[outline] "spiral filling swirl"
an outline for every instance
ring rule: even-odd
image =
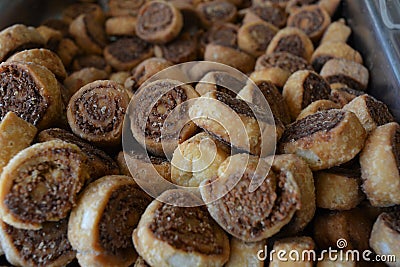
[[[324,22],[324,17],[320,9],[315,9],[311,10],[304,10],[296,14],[292,20],[289,26],[291,26],[299,28],[304,31],[307,35],[309,35],[319,30],[321,30],[320,29]]]
[[[164,30],[172,23],[173,17],[173,13],[168,5],[161,2],[155,2],[148,6],[148,7],[142,15],[143,16],[139,16],[137,23],[139,26],[139,32],[149,34]]]

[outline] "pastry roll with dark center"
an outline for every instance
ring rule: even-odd
[[[153,49],[152,45],[135,36],[133,37],[125,37],[117,40],[111,43],[105,47],[104,52],[104,57],[108,64],[109,64],[115,69],[121,71],[128,71],[137,65],[142,61],[152,56],[153,56]]]
[[[123,16],[137,16],[138,13],[140,8],[148,1],[146,0],[128,0],[130,1],[122,0],[108,0],[108,2],[109,12],[112,17]]]
[[[321,111],[308,116],[289,125],[285,131],[280,141],[280,150],[284,153],[293,153],[304,159],[310,166],[313,171],[325,169],[347,162],[356,156],[364,146],[364,142],[366,138],[366,133],[360,122],[354,113],[335,109]]]
[[[394,118],[386,105],[382,102],[369,95],[365,94],[355,98],[343,107],[343,110],[351,111],[356,115],[367,132],[368,133],[380,126],[390,122],[394,122]]]
[[[33,63],[9,62],[5,62],[0,65],[0,119],[3,119],[7,112],[12,111],[21,118],[37,127],[39,130],[50,127],[59,122],[60,115],[62,108],[62,102],[60,90],[56,79],[53,73],[44,67]]]
[[[313,42],[318,42],[327,28],[331,22],[331,19],[329,15],[323,8],[318,5],[307,5],[300,8],[296,11],[290,14],[287,23],[287,27],[296,27],[300,29],[308,35]]]
[[[315,243],[311,237],[305,236],[301,236],[299,237],[290,237],[278,240],[274,242],[273,250],[279,253],[275,253],[271,256],[273,260],[270,262],[269,267],[279,267],[290,266],[313,267],[313,259],[312,254],[308,254],[304,252],[315,251],[316,247]],[[285,254],[291,256],[284,256],[282,260],[279,254],[281,250],[287,253]]]
[[[151,1],[146,3],[141,7],[137,17],[136,28],[136,34],[142,39],[148,42],[164,44],[169,42],[176,38],[180,32],[183,26],[183,18],[181,13],[175,6],[170,3],[162,1]]]
[[[242,266],[251,267],[264,267],[264,262],[257,258],[257,254],[260,250],[264,250],[267,244],[267,240],[263,240],[258,242],[244,242],[239,239],[232,237],[230,240],[230,256],[228,262],[223,266],[228,267],[244,267]]]
[[[42,229],[38,230],[28,230],[16,228],[1,221],[0,224],[0,240],[8,262],[16,266],[47,266],[58,267],[65,266],[75,258],[75,253],[67,237],[68,219],[64,219],[57,222],[50,222],[44,223]]]
[[[130,125],[132,133],[136,140],[146,149],[156,156],[164,157],[166,155],[171,156],[178,144],[191,137],[196,132],[197,128],[195,124],[191,122],[188,116],[188,105],[183,102],[198,97],[197,92],[190,85],[174,80],[166,79],[162,79],[147,84],[138,91],[133,98],[132,109],[130,113],[131,125]]]
[[[78,146],[81,150],[87,157],[87,161],[86,163],[89,169],[90,174],[90,178],[89,182],[106,175],[119,174],[119,170],[118,166],[114,160],[108,155],[103,151],[88,143],[71,133],[63,129],[56,128],[52,128],[41,131],[38,135],[37,140],[40,142],[44,142],[54,140],[59,140],[74,144]]]
[[[81,51],[74,41],[68,38],[63,38],[60,42],[55,52],[56,52],[62,61],[65,67],[68,68],[73,60]]]
[[[264,54],[266,50],[268,45],[274,36],[278,32],[278,28],[271,24],[267,22],[261,21],[256,21],[244,24],[239,30],[238,35],[238,44],[239,48],[253,56],[256,57],[260,56]]]
[[[132,240],[132,234],[148,204],[151,202],[151,198],[136,185],[132,178],[125,176],[105,176],[90,184],[83,192],[76,206],[72,211],[69,219],[68,228],[68,237],[72,246],[77,252],[77,257],[78,261],[81,266],[128,266],[135,262],[137,256],[134,250]]]
[[[255,68],[256,71],[271,68],[276,68],[274,67],[280,68],[290,73],[288,74],[290,75],[299,70],[313,70],[312,66],[303,58],[292,54],[287,52],[273,52],[275,53],[265,54],[259,57],[257,60]]]
[[[211,215],[223,229],[233,236],[245,242],[254,242],[263,240],[277,233],[290,221],[294,214],[300,207],[300,190],[291,172],[283,169],[273,167],[268,171],[268,167],[273,162],[273,157],[261,158],[244,154],[236,154],[226,159],[220,166],[218,170],[218,177],[204,181],[200,189],[203,200],[207,203],[207,208]],[[262,179],[261,185],[253,192],[249,191],[250,182],[255,179]],[[218,194],[225,191],[232,186],[233,184],[233,188],[220,198],[214,201]]]
[[[235,5],[227,1],[219,0],[212,0],[214,1],[204,2],[199,4],[196,8],[202,22],[204,26],[208,27],[215,23],[233,22],[236,18],[237,13],[237,9]]]
[[[351,34],[351,29],[350,27],[346,25],[345,21],[343,18],[331,23],[326,30],[320,42],[322,45],[322,43],[333,42],[341,42],[346,43]]]
[[[89,68],[92,67],[97,69],[102,70],[110,74],[112,70],[111,67],[102,56],[98,55],[90,54],[92,55],[81,55],[77,57],[73,60],[72,66],[72,70],[74,71],[78,71],[85,68]]]
[[[303,58],[309,62],[314,51],[314,47],[312,42],[308,36],[301,30],[297,28],[291,27],[286,27],[278,32],[271,41],[267,49],[266,53],[269,54],[276,52],[287,52],[292,54]]]
[[[281,91],[284,86],[286,82],[290,75],[291,74],[287,71],[281,68],[277,67],[270,67],[272,68],[267,68],[259,70],[257,70],[253,72],[249,75],[250,79],[255,82],[270,81],[277,87],[278,87]]]
[[[69,22],[66,21],[62,19],[52,18],[45,20],[41,25],[45,26],[50,28],[61,32],[63,36],[63,37],[67,37],[69,34]]]
[[[4,61],[13,54],[20,51],[27,49],[38,48],[45,46],[45,41],[38,31],[33,27],[28,27],[24,25],[20,24],[16,24],[14,25],[2,30],[0,33],[0,44],[1,48],[0,53],[0,61]]]
[[[106,20],[105,25],[105,31],[107,35],[107,36],[112,37],[135,36],[136,26],[136,17],[130,16],[119,16],[117,17],[111,17]]]
[[[76,203],[77,195],[85,182],[89,177],[88,169],[85,163],[87,159],[80,149],[75,145],[57,140],[36,144],[21,151],[13,158],[3,170],[0,180],[0,211],[3,221],[17,228],[36,230],[42,228],[44,222],[49,221],[57,221],[66,217],[71,209]]]
[[[366,90],[368,85],[369,75],[368,69],[361,64],[356,62],[343,59],[331,59],[325,63],[321,70],[320,75],[326,79],[330,84],[335,83],[339,83],[347,85],[350,88],[357,90]]]
[[[100,20],[104,20],[104,12],[100,5],[92,3],[73,3],[64,9],[62,13],[62,19],[70,23],[74,20],[79,16],[83,14],[89,14]]]
[[[230,251],[228,235],[213,220],[204,206],[190,207],[182,207],[175,205],[167,204],[182,199],[187,203],[193,201],[198,202],[195,196],[185,191],[177,190],[168,190],[159,197],[160,201],[155,199],[147,208],[141,218],[137,227],[133,232],[132,238],[136,249],[139,255],[151,266],[199,266],[222,267],[228,260]]]
[[[197,36],[192,36],[189,32],[184,32],[176,39],[167,44],[161,45],[156,46],[154,51],[156,57],[163,58],[175,64],[177,64],[196,60],[198,56],[198,47]]]
[[[56,51],[60,41],[61,41],[63,37],[62,32],[43,25],[40,26],[36,28],[36,29],[43,38],[45,43],[44,47],[52,51]]]
[[[67,118],[72,131],[81,138],[100,146],[105,147],[111,147],[120,144],[122,135],[122,127],[124,118],[129,102],[129,98],[123,87],[115,82],[103,80],[90,83],[84,86],[71,97],[67,110]]]
[[[363,185],[363,189],[372,205],[375,206],[382,207],[396,205],[400,203],[400,178],[399,174],[400,158],[400,126],[395,122],[393,122],[380,126],[371,132],[366,142],[365,146],[360,155],[360,160],[362,176],[364,181]]]
[[[317,47],[312,55],[311,59],[311,63],[314,69],[318,72],[320,71],[326,62],[333,58],[350,60],[363,65],[363,60],[359,52],[354,49],[347,44],[342,42],[326,42],[321,44]]]
[[[340,83],[332,83],[334,84],[330,84],[331,90],[331,95],[330,99],[334,102],[338,104],[341,108],[347,104],[355,98],[364,94],[365,94],[365,92],[349,88],[348,86]]]
[[[230,23],[225,23],[221,24],[216,24],[211,27],[205,34],[202,39],[203,45],[206,45],[211,43],[214,44],[230,47],[237,47],[238,45],[237,41],[239,28],[238,26]]]
[[[196,85],[195,90],[201,95],[205,95],[210,92],[218,91],[229,95],[232,97],[236,97],[237,93],[243,88],[245,84],[244,85],[243,77],[236,77],[228,72],[220,71],[210,71],[203,77],[200,80]]]
[[[286,6],[286,12],[290,14],[293,13],[299,9],[305,6],[319,4],[317,3],[321,0],[289,0]]]
[[[300,70],[291,75],[287,81],[283,89],[282,95],[288,106],[290,114],[293,120],[295,120],[302,110],[315,101],[325,99],[329,99],[331,91],[329,84],[319,75],[313,71],[305,70]]]
[[[271,114],[267,113],[267,111],[243,100],[235,98],[221,92],[216,91],[207,94],[195,100],[189,109],[189,116],[197,125],[218,139],[231,145],[239,150],[248,152],[254,155],[266,156],[273,152],[276,142],[280,138],[284,128],[283,124]]]
[[[319,111],[333,109],[340,109],[341,107],[337,104],[330,100],[324,99],[322,100],[318,100],[313,102],[303,109],[297,117],[296,120],[299,120],[304,118]]]
[[[382,255],[394,255],[398,260],[400,257],[400,251],[399,247],[400,237],[400,212],[389,212],[391,213],[383,212],[378,218],[374,224],[371,234],[370,238],[369,243],[371,247],[377,254]],[[389,266],[397,266],[398,262],[385,262]]]
[[[255,4],[250,7],[246,12],[245,16],[243,20],[243,24],[246,24],[250,22],[257,21],[264,21],[270,23],[278,28],[282,28],[286,25],[287,17],[288,16],[283,8],[279,7],[278,5],[272,4],[269,1],[265,3]]]

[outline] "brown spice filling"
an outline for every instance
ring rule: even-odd
[[[269,27],[265,26],[266,25],[256,24],[258,25],[253,25],[249,30],[251,36],[253,41],[256,42],[257,46],[256,51],[264,51],[266,50],[268,45],[276,33],[276,32]]]
[[[325,63],[331,59],[334,58],[332,55],[320,55],[316,57],[315,57],[312,62],[311,61],[313,67],[315,70],[315,71],[319,72],[322,68]]]
[[[100,56],[96,55],[84,55],[86,56],[81,56],[75,59],[76,64],[79,69],[90,67],[93,67],[101,70],[105,70],[107,66],[107,64],[104,58]]]
[[[205,43],[210,43],[229,47],[236,48],[237,46],[237,38],[238,28],[231,24],[222,24],[212,27],[207,34],[206,39],[207,37],[207,42]]]
[[[396,131],[393,137],[392,143],[392,147],[393,153],[395,157],[395,158],[399,173],[400,173],[400,127],[397,127]]]
[[[259,5],[257,6],[253,6],[250,10],[259,17],[263,20],[268,22],[274,25],[279,28],[281,28],[285,26],[287,20],[287,16],[288,16],[284,9],[274,5],[267,5],[265,6]]]
[[[100,241],[103,248],[116,255],[121,249],[133,248],[132,237],[132,233],[139,221],[141,215],[147,206],[152,201],[146,193],[142,191],[135,185],[125,185],[120,187],[112,193],[104,210],[101,218],[99,224]]]
[[[48,266],[59,258],[67,253],[71,253],[73,249],[68,240],[67,233],[68,223],[68,219],[65,219],[58,222],[53,222],[45,223],[42,229],[38,230],[27,230],[15,228],[9,225],[6,225],[6,234],[11,237],[13,244],[20,255],[29,265],[38,266]]]
[[[366,96],[365,100],[366,106],[368,110],[371,117],[377,125],[378,126],[380,126],[390,122],[394,121],[394,119],[387,107],[383,102],[377,100],[370,96]]]
[[[334,128],[343,120],[345,116],[345,112],[338,110],[327,110],[325,111],[321,111],[308,116],[289,125],[286,129],[281,139],[282,143],[295,141],[304,137],[310,136],[315,133],[321,131],[327,132]]]
[[[236,7],[232,4],[228,2],[222,1],[211,1],[213,2],[206,3],[202,5],[201,12],[208,22],[218,22],[225,21],[233,16],[236,12]]]
[[[281,38],[278,42],[276,48],[275,46],[274,52],[287,52],[299,57],[303,57],[304,51],[304,45],[300,36],[293,34],[291,35],[285,36]]]
[[[400,212],[397,211],[397,212],[384,213],[382,216],[383,221],[392,229],[397,232],[400,233]]]
[[[324,18],[322,13],[320,9],[318,7],[317,9],[311,10],[305,10],[296,14],[291,22],[289,26],[300,28],[302,30],[308,35],[312,34],[320,30],[324,22]]]
[[[286,52],[276,52],[268,55],[264,55],[260,58],[258,62],[260,69],[265,68],[274,67],[278,67],[288,71],[291,73],[293,73],[299,70],[313,70],[312,66],[303,58]]]
[[[245,86],[244,82],[226,73],[220,73],[216,72],[214,76],[215,78],[215,82],[217,85],[217,89],[218,91],[226,94],[234,98],[236,97],[238,92]]]
[[[341,83],[345,84],[351,88],[357,90],[361,90],[365,89],[363,85],[358,81],[349,76],[348,76],[344,74],[336,74],[338,75],[333,75],[326,78],[326,79],[330,84],[337,83]]]
[[[137,24],[139,27],[139,31],[143,34],[155,34],[159,31],[165,30],[173,21],[173,12],[167,4],[160,2],[154,2],[148,6],[144,13],[138,16]]]
[[[23,221],[35,223],[41,223],[53,217],[64,218],[70,209],[75,205],[77,192],[81,190],[81,185],[79,174],[82,167],[80,163],[82,159],[76,152],[66,148],[54,148],[43,151],[39,151],[36,156],[25,161],[13,175],[15,177],[9,193],[5,197],[4,203],[14,215]],[[37,159],[41,159],[39,163]]]
[[[314,73],[309,73],[309,74],[305,79],[303,83],[303,95],[302,106],[301,104],[302,109],[306,107],[313,102],[318,100],[325,99],[329,99],[331,91],[329,84],[321,77],[318,75]]]
[[[130,38],[123,38],[116,41],[107,46],[107,51],[111,54],[117,59],[122,62],[127,62],[136,60],[140,58],[144,54],[148,53],[151,48],[151,45],[143,40],[137,37],[132,37]]]
[[[259,88],[267,101],[270,107],[272,113],[277,117],[285,124],[291,123],[290,122],[290,117],[287,111],[287,108],[286,103],[281,94],[274,84],[272,82],[268,81],[263,81],[258,83],[257,82],[258,89]],[[262,103],[259,99],[254,99],[254,103],[259,106],[261,107]]]
[[[184,35],[179,37],[173,41],[165,45],[161,45],[162,54],[163,58],[168,60],[175,64],[182,63],[188,61],[192,61],[197,59],[197,40],[189,35]]]
[[[153,220],[149,226],[149,229],[154,233],[155,237],[167,243],[175,248],[191,253],[194,252],[210,255],[215,254],[221,254],[223,250],[222,246],[215,237],[215,233],[214,230],[217,226],[210,216],[208,212],[204,206],[198,207],[179,207],[166,204],[162,204],[155,212]]]
[[[106,37],[104,32],[101,26],[97,20],[95,19],[93,15],[89,14],[88,14],[84,17],[83,21],[86,28],[86,32],[89,38],[96,44],[102,48],[104,48],[106,44]]]
[[[7,113],[7,112],[12,111],[26,121],[34,125],[38,124],[44,116],[48,106],[47,100],[41,95],[38,88],[29,72],[14,65],[10,65],[2,67],[0,74],[0,119],[2,120]]]

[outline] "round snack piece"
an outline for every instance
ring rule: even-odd
[[[67,37],[69,34],[69,22],[66,21],[62,19],[52,18],[45,20],[41,25],[41,26],[45,26],[47,27],[61,32],[63,37]]]
[[[210,92],[214,92],[217,91],[222,92],[231,96],[232,97],[236,97],[237,94],[245,84],[241,77],[236,77],[228,72],[220,71],[210,71],[200,79],[195,88],[196,91],[201,95],[205,95]]]
[[[156,46],[154,50],[156,56],[160,58],[164,58],[172,63],[177,64],[196,60],[198,56],[198,46],[197,37],[193,36],[187,32],[183,33],[174,40],[167,44]]]
[[[52,128],[41,131],[38,135],[36,139],[40,142],[44,142],[54,140],[59,140],[74,144],[78,146],[88,159],[86,163],[89,169],[90,177],[88,183],[106,175],[119,174],[119,170],[118,166],[114,160],[108,155],[103,151],[88,143],[71,133],[63,129],[56,128]]]
[[[70,23],[74,20],[79,16],[83,14],[88,14],[100,20],[104,20],[104,14],[103,10],[100,5],[92,3],[73,3],[65,8],[62,13],[62,19],[67,22]]]
[[[196,135],[178,145],[174,152],[171,162],[172,166],[171,173],[171,181],[176,184],[188,187],[198,187],[202,181],[217,176],[217,171],[220,165],[230,154],[229,148],[208,134],[203,132]]]
[[[3,170],[0,180],[0,213],[3,221],[17,228],[36,230],[42,228],[42,224],[47,221],[57,221],[66,217],[76,202],[78,193],[89,176],[87,166],[85,165],[86,157],[76,145],[56,140],[36,144],[21,151],[13,158]]]
[[[20,24],[16,24],[5,29],[0,32],[0,61],[3,61],[16,52],[28,49],[43,47],[45,45],[45,41],[38,31],[33,27],[28,27],[24,25]]]
[[[149,42],[154,43],[167,43],[172,40],[176,38],[180,32],[183,26],[183,18],[181,13],[175,6],[170,3],[162,1],[151,1],[146,3],[141,7],[137,18],[136,29],[136,34],[142,39]]]
[[[125,37],[117,40],[111,43],[105,47],[104,52],[104,57],[108,64],[109,64],[115,69],[121,71],[128,71],[137,65],[142,61],[152,56],[153,56],[153,47],[148,43],[139,38],[134,36],[135,37]]]
[[[290,14],[293,13],[301,8],[306,6],[311,5],[317,4],[320,0],[289,0],[286,6],[286,12]]]
[[[290,237],[278,240],[274,242],[273,250],[277,252],[272,255],[272,259],[268,267],[294,266],[311,267],[313,266],[313,259],[310,255],[312,254],[306,254],[305,252],[315,251],[316,247],[315,243],[311,237],[305,236],[298,237]],[[286,260],[281,260],[280,251],[283,251],[287,253],[286,255],[292,255],[284,258]],[[305,255],[302,257],[296,258],[295,254],[300,255]],[[308,258],[306,255],[309,255]],[[293,252],[297,252],[296,254]]]
[[[384,255],[394,255],[396,259],[400,259],[399,241],[400,243],[400,228],[399,230],[400,212],[393,212],[389,213],[383,212],[378,218],[374,224],[371,234],[370,238],[369,243],[371,247],[377,254]],[[385,262],[389,266],[397,266],[396,262]]]
[[[330,100],[324,99],[322,100],[318,100],[313,102],[303,109],[297,117],[296,120],[299,120],[304,118],[309,115],[313,114],[319,111],[333,109],[340,109],[341,107],[337,104]]]
[[[365,94],[355,98],[350,102],[343,107],[343,110],[351,111],[356,115],[367,132],[368,133],[375,129],[377,127],[385,124],[394,121],[394,117],[390,112],[387,106],[382,102],[369,95]]]
[[[288,106],[290,114],[293,120],[295,120],[302,110],[315,101],[330,98],[331,89],[328,83],[319,75],[313,71],[305,70],[300,70],[291,75],[287,81],[283,89],[282,95]]]
[[[63,104],[62,103],[60,89],[54,74],[45,67],[32,63],[10,62],[5,62],[0,65],[0,119],[3,119],[7,112],[12,111],[26,121],[36,126],[39,130],[54,126],[59,120]]]
[[[282,153],[293,153],[304,159],[310,166],[313,171],[325,169],[342,164],[349,161],[357,155],[363,147],[366,137],[366,133],[360,122],[354,113],[335,109],[321,111],[308,116],[289,125],[285,131],[280,141],[280,148]]]
[[[136,17],[130,16],[118,16],[116,17],[112,17],[106,20],[105,25],[105,30],[107,35],[110,36],[135,36],[136,26]],[[123,1],[128,3],[131,1]]]
[[[236,154],[226,159],[220,166],[218,170],[218,177],[204,181],[200,189],[203,200],[207,203],[207,208],[211,215],[223,229],[233,236],[245,242],[256,242],[267,238],[275,234],[290,221],[294,214],[300,207],[300,190],[291,172],[284,169],[280,169],[272,166],[271,170],[259,171],[272,163],[274,157],[260,158],[244,154]],[[249,191],[250,182],[255,179],[262,179],[262,183],[254,192]],[[234,183],[233,188],[220,198],[214,201],[219,193],[225,190]]]
[[[250,79],[255,82],[264,81],[270,81],[281,90],[284,86],[286,82],[290,75],[291,74],[287,71],[278,67],[270,67],[272,68],[268,68],[252,72],[250,75]]]
[[[223,266],[228,267],[250,266],[253,267],[264,267],[264,262],[260,260],[256,256],[260,250],[264,250],[267,244],[267,240],[263,240],[258,242],[252,242],[250,243],[244,242],[239,239],[232,237],[230,241],[230,256],[228,262]]]
[[[128,0],[130,1],[124,0],[108,0],[108,5],[110,14],[112,17],[123,16],[137,16],[138,12],[142,5],[143,5],[148,1],[146,0]]]
[[[154,200],[147,208],[141,218],[137,227],[133,232],[132,238],[136,249],[139,255],[151,266],[199,266],[222,267],[229,257],[230,250],[228,237],[224,231],[216,224],[209,214],[204,206],[192,207],[182,207]],[[196,197],[185,191],[177,190],[168,190],[159,197],[160,200],[169,202],[181,198],[189,202]]]
[[[395,122],[393,122],[380,126],[371,132],[361,153],[360,158],[362,177],[364,181],[363,185],[363,189],[372,205],[382,207],[400,204],[400,191],[399,193],[400,183],[399,169],[400,163],[400,126]]]
[[[256,57],[260,56],[264,54],[270,42],[274,36],[278,32],[278,28],[271,24],[267,22],[261,21],[255,21],[248,23],[244,24],[239,30],[238,35],[238,44],[239,48],[253,56]]]
[[[59,44],[63,37],[61,31],[53,29],[49,27],[42,25],[36,28],[36,29],[43,38],[45,43],[45,47],[50,50],[52,51],[56,51]]]
[[[280,68],[290,73],[288,74],[290,75],[297,71],[302,70],[313,70],[312,66],[303,58],[292,54],[287,52],[277,52],[260,56],[257,60],[255,68],[256,71],[271,68]]]
[[[351,34],[351,29],[350,27],[346,25],[345,20],[342,18],[337,21],[333,22],[332,22],[326,30],[320,42],[322,45],[322,43],[333,42],[341,42],[346,43]]]
[[[0,240],[8,262],[16,266],[47,266],[58,267],[65,266],[75,258],[75,254],[67,237],[68,219],[64,219],[57,222],[50,222],[44,223],[42,229],[38,230],[28,230],[16,228],[1,221],[0,224]]]
[[[314,42],[318,42],[327,28],[331,22],[331,19],[328,13],[323,8],[318,5],[307,5],[300,8],[296,11],[290,14],[287,23],[287,27],[296,27],[300,29],[309,36],[310,39]]]
[[[350,88],[358,90],[366,90],[368,85],[369,75],[368,69],[361,64],[356,62],[343,59],[331,59],[325,63],[320,73],[320,75],[326,79],[330,84],[337,83],[345,84]]]
[[[201,42],[202,40],[204,46],[208,44],[215,44],[230,47],[237,48],[237,41],[239,28],[237,25],[229,23],[224,23],[222,24],[216,24],[207,31],[202,38]]]
[[[185,84],[176,80],[162,79],[147,84],[138,91],[133,98],[133,102],[130,104],[133,108],[130,114],[132,134],[140,144],[154,155],[164,157],[165,155],[171,156],[178,144],[189,138],[196,132],[197,128],[195,124],[188,119],[188,106],[183,102],[199,96],[192,86]]]
[[[68,104],[67,113],[68,122],[74,134],[96,145],[104,147],[111,147],[120,144],[122,135],[122,127],[124,118],[129,102],[129,98],[123,87],[115,82],[103,80],[90,83],[84,86],[72,96]]]
[[[47,49],[31,49],[29,50],[25,50],[17,53],[7,59],[7,62],[15,61],[24,62],[29,62],[37,64],[47,68],[54,74],[59,81],[63,81],[67,77],[67,73],[63,64],[60,58],[53,52]]]
[[[133,231],[137,225],[142,214],[152,199],[138,187],[130,177],[113,175],[103,177],[90,184],[83,192],[76,206],[72,211],[69,219],[68,228],[68,237],[72,246],[77,252],[77,257],[78,261],[81,266],[128,266],[134,262],[137,256],[134,250],[131,238]]]
[[[72,70],[77,71],[78,71],[85,68],[90,68],[92,67],[106,72],[109,73],[112,71],[111,66],[107,64],[106,60],[101,56],[99,55],[91,54],[89,55],[83,55],[76,57],[73,61],[72,66]]]
[[[245,16],[243,20],[243,24],[246,24],[250,22],[257,21],[261,20],[270,23],[278,28],[282,28],[286,25],[287,15],[284,9],[276,5],[275,5],[268,2],[266,3],[254,4],[247,10]]]
[[[357,90],[352,89],[347,86],[343,84],[337,83],[335,83],[330,85],[331,89],[331,95],[330,99],[334,102],[340,106],[340,108],[341,108],[347,104],[355,98],[364,94],[365,94],[365,92]]]
[[[200,16],[202,23],[206,26],[210,26],[215,23],[233,22],[236,18],[237,10],[235,5],[227,1],[219,0],[216,0],[208,2],[206,0],[204,3],[200,3],[196,8]]]
[[[63,38],[60,42],[57,49],[56,48],[56,52],[62,61],[65,67],[69,67],[75,56],[77,56],[80,52],[80,48],[76,45],[74,41],[68,38]]]
[[[287,52],[305,59],[309,62],[314,51],[314,47],[312,42],[308,36],[301,30],[297,28],[291,27],[286,27],[278,32],[271,41],[267,49],[266,53],[269,54],[276,52]]]

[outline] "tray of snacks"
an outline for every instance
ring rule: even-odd
[[[68,0],[62,1],[0,1],[0,227],[0,266],[200,266],[253,267],[261,266],[400,266],[400,125],[400,51],[398,45],[400,6],[397,1],[307,0]]]

